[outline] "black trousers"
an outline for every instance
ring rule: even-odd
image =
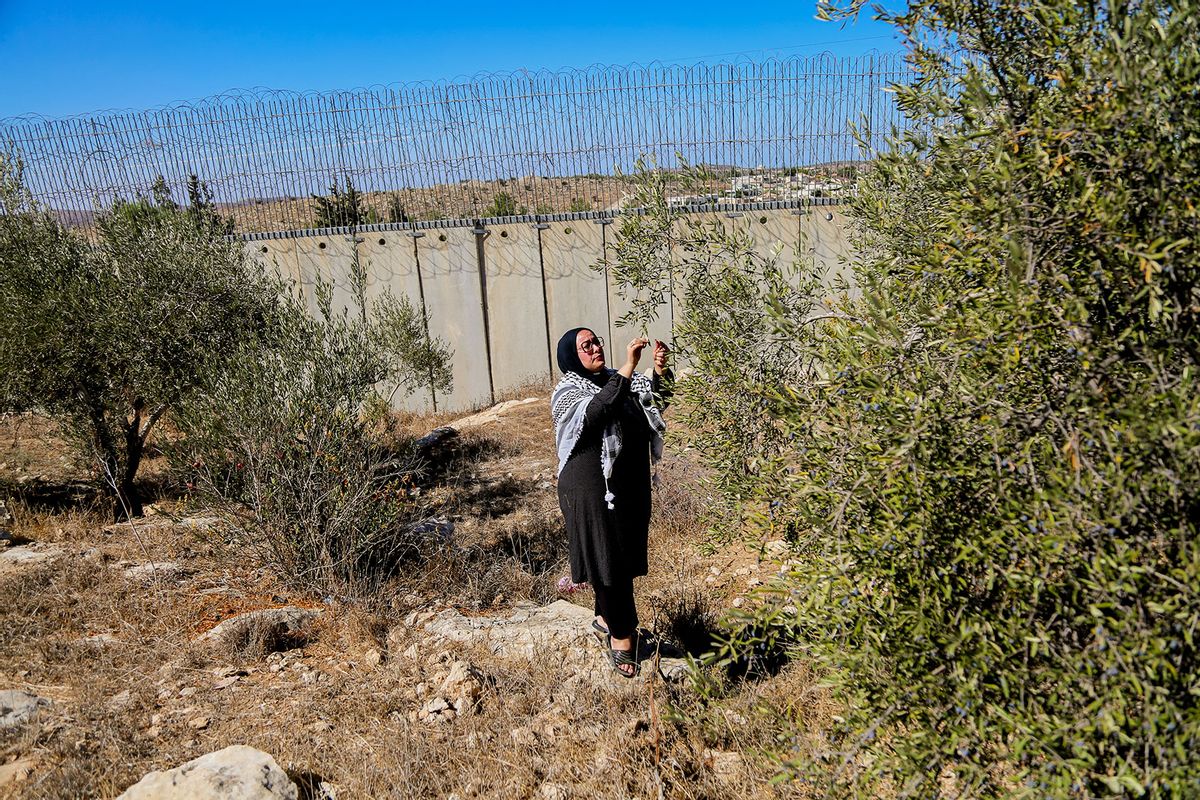
[[[595,599],[595,613],[603,618],[613,638],[622,639],[632,636],[637,629],[638,619],[634,596],[632,579],[607,586],[593,584]]]

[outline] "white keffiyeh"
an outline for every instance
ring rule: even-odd
[[[583,429],[587,405],[603,387],[577,374],[568,371],[555,388],[551,402],[559,462],[558,471],[559,476],[576,446]],[[663,437],[666,427],[655,400],[650,378],[635,372],[631,381],[631,389],[644,412],[651,431],[651,463],[656,463],[661,459],[663,450]],[[605,499],[610,509],[614,508],[614,496],[607,486],[615,462],[622,448],[622,431],[618,421],[612,418],[605,427],[602,438],[601,467],[606,486]],[[604,378],[611,379],[614,370],[606,370]]]

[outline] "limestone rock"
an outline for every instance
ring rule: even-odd
[[[504,401],[476,414],[461,418],[451,423],[449,427],[460,431],[473,428],[477,428],[497,421],[513,408],[544,401],[536,397],[524,398],[526,399]]]
[[[453,522],[448,519],[435,517],[417,523],[410,528],[410,534],[436,540],[444,544],[452,543],[455,526]]]
[[[543,800],[568,800],[571,794],[569,789],[566,785],[554,783],[543,783],[539,790],[539,797]]]
[[[478,712],[483,690],[484,677],[480,671],[466,661],[454,660],[443,670],[434,675],[431,682],[423,682],[416,687],[415,693],[418,698],[433,695],[416,714],[417,721],[432,722],[446,722],[461,716],[471,715]]]
[[[62,556],[64,552],[61,547],[51,544],[33,544],[10,547],[0,551],[0,575],[16,573],[35,566],[52,562]]]
[[[605,656],[597,646],[591,631],[592,611],[563,599],[542,607],[529,603],[519,605],[507,616],[465,616],[453,609],[427,615],[414,615],[406,622],[448,640],[483,645],[502,658],[527,660],[542,652],[550,651],[567,653],[577,663],[591,663],[594,677],[601,681],[612,671]],[[687,675],[687,662],[681,658],[665,658],[659,659],[659,673],[665,680],[681,680]],[[652,660],[643,660],[643,671],[652,669]]]
[[[235,745],[205,755],[171,770],[151,772],[119,796],[118,800],[299,800],[299,790],[270,755],[244,745]]]
[[[122,640],[110,633],[97,633],[76,639],[74,643],[84,646],[100,649],[123,644]]]
[[[157,580],[167,581],[176,579],[183,574],[183,568],[176,562],[168,561],[150,562],[140,564],[134,564],[124,567],[123,572],[125,578],[131,581],[145,583],[150,583]]]
[[[211,645],[228,645],[235,646],[254,635],[270,638],[282,639],[297,633],[320,614],[320,610],[289,606],[284,608],[258,610],[244,613],[225,620],[201,636],[197,641]]]
[[[362,664],[368,669],[372,669],[379,666],[383,659],[382,653],[376,648],[370,648],[362,657]]]
[[[162,514],[154,514],[132,520],[119,522],[102,527],[101,532],[107,535],[115,535],[136,532],[137,530],[170,528],[175,527],[205,531],[217,529],[222,525],[222,520],[217,517],[208,517],[200,516],[175,519]]]
[[[428,631],[455,641],[484,643],[495,655],[529,657],[542,647],[562,647],[589,638],[588,630],[592,617],[591,611],[561,599],[544,607],[528,604],[519,605],[508,617],[466,617],[452,608],[433,616],[423,624]]]
[[[20,690],[5,690],[0,692],[0,729],[12,728],[22,724],[29,720],[42,709],[51,705],[51,700]]]
[[[788,543],[783,540],[773,540],[765,543],[764,550],[769,557],[778,559],[784,557],[791,549]]]
[[[451,427],[444,426],[435,429],[417,440],[414,444],[417,455],[420,459],[436,463],[442,459],[458,441],[458,431]]]
[[[37,764],[36,760],[32,758],[23,758],[0,766],[0,790],[28,779],[33,772]]]
[[[736,752],[713,749],[705,749],[702,754],[702,761],[712,772],[717,779],[724,783],[735,781],[743,769],[743,758],[741,754]]]

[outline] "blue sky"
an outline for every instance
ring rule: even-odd
[[[483,72],[659,61],[681,63],[829,52],[844,55],[897,49],[891,29],[866,17],[848,26],[815,20],[815,3],[766,0],[657,4],[648,2],[491,4],[449,2],[377,4],[324,2],[259,3],[203,2],[103,2],[0,0],[0,118],[29,112],[56,117],[104,109],[150,107],[213,95],[230,88],[345,89],[374,84],[457,78]]]

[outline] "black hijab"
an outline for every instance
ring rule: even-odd
[[[595,375],[584,367],[579,357],[577,347],[577,336],[579,332],[585,330],[595,332],[589,327],[578,327],[565,332],[557,344],[557,361],[561,371],[565,373],[574,373],[599,385],[603,385],[606,381],[608,370],[603,369]]]

